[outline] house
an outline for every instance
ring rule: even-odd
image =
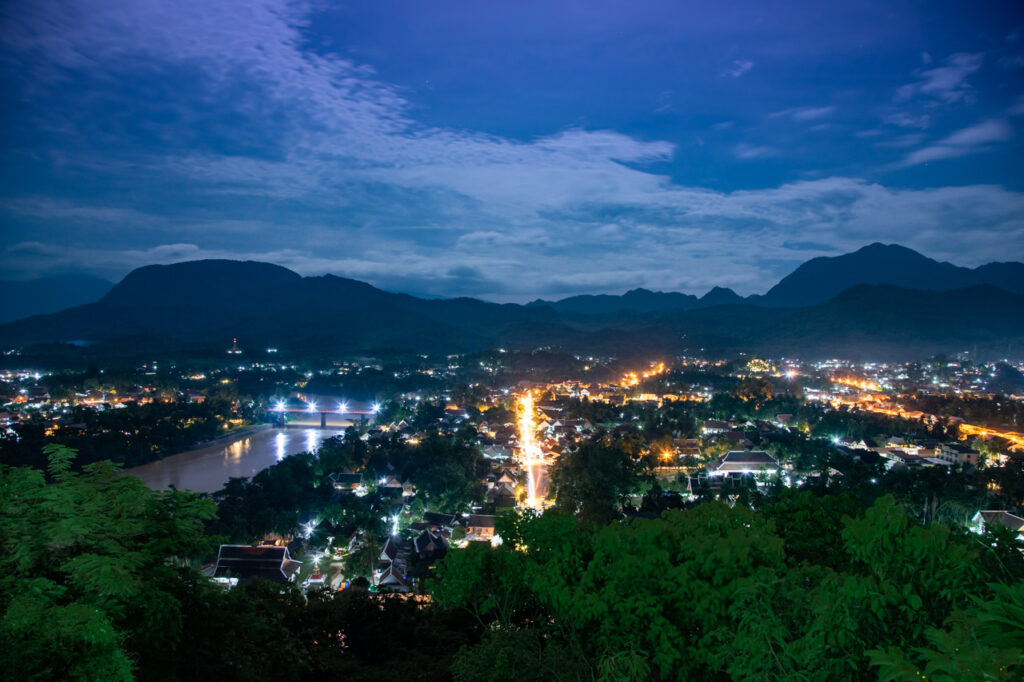
[[[285,584],[293,580],[302,562],[291,560],[287,547],[270,545],[221,545],[212,577],[218,582],[233,587],[240,583],[259,578],[280,584]]]
[[[702,427],[702,433],[705,435],[712,435],[728,431],[731,428],[727,422],[719,421],[715,421],[705,421]]]
[[[725,439],[730,443],[745,448],[753,447],[753,442],[748,439],[744,431],[729,431],[725,433]]]
[[[433,533],[428,530],[425,530],[413,540],[413,549],[419,560],[432,563],[444,557],[448,550],[448,543],[440,533]]]
[[[423,522],[427,528],[434,531],[441,530],[445,530],[450,533],[455,523],[456,517],[454,514],[448,514],[437,512],[423,512]]]
[[[383,566],[374,574],[375,582],[378,588],[383,587],[395,592],[408,592],[411,587],[410,582],[404,577],[405,569],[405,562],[396,561],[390,562]]]
[[[958,463],[976,466],[979,460],[980,453],[969,446],[958,442],[953,442],[949,443],[941,443],[935,451],[935,457],[950,463],[954,464]]]
[[[899,465],[906,467],[916,467],[922,465],[924,459],[914,454],[909,453],[905,450],[893,447],[884,449],[881,453],[887,460],[885,464],[887,470]]]
[[[730,451],[724,456],[707,466],[709,476],[716,477],[726,476],[734,474],[739,475],[762,473],[777,474],[781,469],[779,462],[765,451]]]
[[[358,490],[362,484],[362,473],[357,473],[340,472],[342,473],[332,473],[327,477],[335,490],[350,492]]]
[[[492,540],[495,535],[495,516],[491,515],[475,514],[470,514],[466,522],[466,536],[475,539]]]
[[[496,510],[505,510],[514,508],[516,503],[516,496],[512,486],[505,484],[501,484],[494,487],[488,491],[487,496],[488,501],[493,504]]]
[[[303,586],[306,590],[315,589],[322,587],[328,583],[325,575],[319,571],[312,574],[303,582]]]
[[[986,527],[994,525],[1002,526],[1016,532],[1017,540],[1024,541],[1024,519],[1009,512],[996,510],[984,510],[976,513],[971,522],[971,527],[977,534],[983,534]]]
[[[378,567],[373,571],[374,584],[380,587],[385,587],[392,591],[401,592],[407,592],[410,588],[410,584],[406,576],[409,556],[412,548],[409,542],[401,542],[397,536],[390,536],[385,543],[378,558],[379,562]]]

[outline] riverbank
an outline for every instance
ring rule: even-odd
[[[199,447],[125,470],[125,474],[140,477],[150,488],[162,490],[171,487],[207,493],[217,492],[232,478],[250,478],[260,471],[279,462],[289,456],[303,452],[314,452],[324,440],[344,433],[344,427],[327,428],[279,427],[255,425],[215,439]]]

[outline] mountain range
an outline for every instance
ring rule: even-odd
[[[763,295],[744,298],[717,286],[702,297],[637,289],[620,296],[577,296],[553,302],[535,301],[527,305],[491,303],[469,298],[427,299],[384,291],[360,281],[335,276],[303,277],[285,268],[267,263],[214,260],[147,266],[133,271],[95,302],[0,325],[0,343],[10,347],[49,342],[63,342],[150,352],[195,351],[222,352],[234,337],[245,348],[279,347],[299,353],[341,353],[389,348],[422,352],[463,352],[499,347],[529,350],[545,346],[576,353],[630,355],[757,352],[805,357],[919,358],[936,353],[978,348],[993,355],[1019,353],[1024,336],[1024,263],[996,263],[970,269],[935,261],[902,246],[874,244],[847,255],[809,260]]]
[[[590,314],[611,313],[626,310],[649,312],[673,310],[692,310],[715,306],[745,303],[765,307],[802,307],[824,303],[849,288],[861,284],[888,285],[930,291],[950,291],[972,286],[991,285],[1018,294],[1024,294],[1024,263],[1016,262],[991,263],[972,269],[934,260],[904,246],[873,243],[854,252],[835,257],[817,257],[802,264],[765,293],[744,298],[727,288],[715,287],[702,297],[679,293],[654,292],[644,289],[634,289],[622,295],[580,295],[556,301],[535,300],[528,305],[535,306],[548,305],[560,311]]]

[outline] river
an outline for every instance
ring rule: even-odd
[[[344,433],[344,427],[314,428],[291,427],[287,428],[265,428],[233,438],[226,438],[196,449],[170,456],[158,461],[127,469],[125,473],[139,477],[152,489],[167,489],[171,484],[177,488],[209,493],[220,490],[230,477],[250,477],[290,455],[315,450],[323,440]]]

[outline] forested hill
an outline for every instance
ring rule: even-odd
[[[703,297],[709,305],[685,311],[660,304],[685,295],[631,292],[629,300],[646,301],[639,310],[598,311],[608,302],[601,298],[590,313],[542,305],[496,304],[469,298],[431,300],[384,291],[361,281],[332,276],[304,277],[284,268],[265,263],[218,260],[145,267],[131,273],[99,301],[58,312],[0,325],[0,343],[10,347],[53,342],[86,345],[121,353],[191,351],[221,354],[236,337],[243,348],[279,347],[300,353],[335,353],[389,348],[421,352],[456,353],[499,347],[527,350],[548,347],[574,353],[665,353],[676,354],[754,352],[789,353],[804,357],[905,358],[970,349],[1005,357],[1021,351],[1024,340],[1024,296],[987,283],[943,292],[890,285],[857,285],[844,290],[823,303],[801,307],[774,308],[740,303],[732,291],[718,289]]]

